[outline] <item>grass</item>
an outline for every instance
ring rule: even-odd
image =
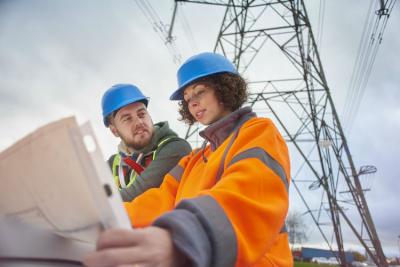
[[[294,263],[294,267],[340,267],[337,265],[331,265],[323,264],[319,264],[308,262],[299,262],[295,261]]]

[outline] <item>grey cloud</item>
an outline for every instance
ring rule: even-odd
[[[0,97],[0,120],[10,128],[0,134],[0,149],[9,144],[16,132],[26,133],[43,124],[60,117],[73,114],[92,121],[106,155],[115,151],[115,142],[101,123],[99,102],[103,91],[114,83],[129,82],[139,84],[152,99],[150,107],[154,120],[167,120],[183,134],[186,130],[177,120],[176,104],[167,102],[169,94],[176,86],[175,72],[177,67],[172,61],[171,56],[149,23],[133,1],[58,1],[48,0],[30,1],[14,0],[0,2]],[[372,189],[366,196],[384,244],[391,244],[399,219],[395,209],[399,202],[397,178],[400,174],[398,168],[399,147],[397,141],[400,130],[399,107],[400,99],[398,74],[400,70],[398,50],[400,39],[397,34],[400,16],[400,9],[396,8],[390,19],[373,73],[353,129],[349,137],[349,145],[357,166],[365,164],[374,164],[379,168]],[[363,2],[331,1],[327,3],[321,53],[324,66],[335,103],[340,109],[343,105],[357,47],[362,28],[363,14],[369,6]],[[203,9],[195,5],[184,5],[182,9],[190,23],[194,37],[198,44],[198,51],[194,51],[187,43],[180,24],[176,25],[177,43],[184,59],[196,52],[212,50],[223,14],[222,9],[207,8]],[[172,5],[166,1],[152,2],[165,22],[169,23]],[[309,0],[310,12],[315,17],[318,7]],[[281,63],[273,63],[271,54],[269,68],[276,68]],[[300,206],[298,197],[293,197],[292,206]],[[209,14],[209,18],[204,22],[202,12]],[[298,166],[299,158],[293,157],[294,166]],[[311,197],[318,203],[318,195]],[[311,195],[316,192],[304,191]]]

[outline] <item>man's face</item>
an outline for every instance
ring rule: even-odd
[[[151,118],[147,111],[146,106],[140,102],[135,102],[137,103],[132,103],[118,110],[113,119],[111,119],[110,128],[112,132],[116,137],[120,137],[127,146],[137,150],[141,149],[148,145],[151,140],[154,130],[153,123]]]

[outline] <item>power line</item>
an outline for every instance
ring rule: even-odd
[[[366,45],[368,36],[370,36],[372,24],[373,13],[371,12],[374,0],[371,0],[370,3],[364,24],[364,26],[357,53],[356,59],[354,64],[349,86],[347,92],[346,96],[346,100],[343,113],[343,117],[348,120],[350,106],[351,106],[354,99],[355,89],[355,82],[358,77],[359,73],[361,72],[362,64],[360,63],[363,59],[366,52]]]
[[[147,0],[136,0],[136,3],[149,22],[153,27],[154,30],[167,48],[169,53],[172,57],[175,64],[181,64],[182,57],[173,41],[173,39],[169,38],[168,29],[168,25],[165,24],[155,10]]]
[[[384,31],[386,27],[389,16],[394,6],[396,0],[390,0],[386,1],[385,6],[387,8],[381,7],[379,10],[377,1],[374,9],[376,10],[375,15],[371,10],[374,1],[372,0],[369,8],[364,26],[363,33],[360,42],[359,47],[350,82],[349,88],[347,92],[343,115],[347,131],[350,132],[365,92],[366,87],[370,78],[377,55],[379,47],[382,41]]]
[[[183,28],[185,35],[191,47],[193,52],[197,51],[198,50],[197,47],[196,42],[194,38],[194,36],[192,32],[185,14],[184,15],[183,9],[181,9],[179,15],[180,13],[179,17],[181,18],[182,29]]]
[[[325,17],[325,8],[326,4],[325,0],[321,0],[320,3],[318,15],[318,34],[316,40],[317,38],[318,47],[320,48],[319,51],[321,51],[322,42],[323,36],[323,32]]]

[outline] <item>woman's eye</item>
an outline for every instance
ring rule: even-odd
[[[198,95],[198,97],[203,95],[203,94],[207,91],[203,89],[199,91],[196,95],[197,97]]]

